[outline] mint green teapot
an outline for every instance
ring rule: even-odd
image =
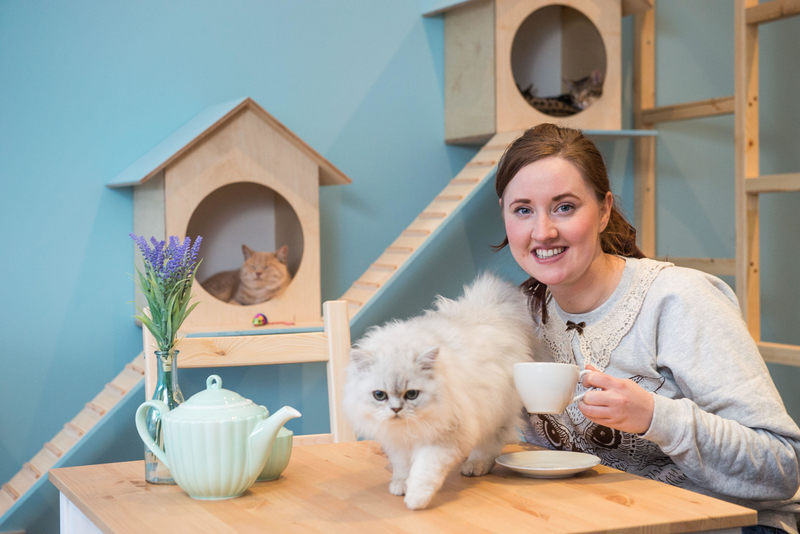
[[[227,499],[239,496],[249,488],[265,468],[278,432],[289,419],[300,417],[300,413],[292,407],[283,407],[270,417],[266,407],[257,405],[234,392],[222,388],[221,377],[212,374],[207,380],[207,389],[196,394],[172,411],[162,401],[152,400],[140,405],[136,413],[136,427],[146,446],[169,468],[176,483],[193,498],[205,500]],[[149,408],[157,410],[163,426],[166,452],[157,445],[147,431],[146,416]],[[292,453],[280,449],[282,454]]]

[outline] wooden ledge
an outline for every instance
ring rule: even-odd
[[[730,114],[734,114],[734,96],[728,96],[728,97],[716,98],[705,100],[685,103],[668,106],[664,106],[641,110],[641,122],[644,124],[656,124],[666,122],[716,116]]]
[[[800,14],[800,0],[775,0],[764,3],[746,9],[746,23],[749,25],[755,25],[767,23],[794,16]]]

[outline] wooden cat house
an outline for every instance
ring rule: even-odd
[[[448,143],[483,143],[496,133],[518,131],[545,122],[553,122],[588,130],[619,130],[621,126],[621,17],[650,6],[650,0],[462,0],[446,3],[425,15],[444,15],[445,53],[445,136]],[[555,97],[568,93],[566,80],[575,81],[591,75],[596,70],[602,79],[602,94],[583,110],[569,116],[552,116],[539,111],[525,95],[534,93],[540,97]]]
[[[265,314],[270,322],[319,323],[321,316],[319,204],[319,186],[346,184],[351,180],[251,99],[245,98],[208,108],[116,177],[108,187],[133,186],[134,234],[164,239],[168,236],[204,236],[199,255],[203,258],[194,287],[195,300],[202,302],[183,323],[186,331],[239,330],[251,328],[254,315]],[[260,304],[244,306],[217,300],[203,288],[202,281],[220,270],[238,269],[243,262],[242,243],[256,250],[274,251],[286,244],[289,248],[288,267],[293,280],[282,294]],[[135,249],[136,264],[141,268],[140,253]],[[137,305],[144,306],[143,296],[137,293]]]

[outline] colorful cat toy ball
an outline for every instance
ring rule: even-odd
[[[258,313],[260,314],[256,314],[252,321],[254,326],[263,326],[267,324],[268,324],[268,320],[266,316],[264,314]]]

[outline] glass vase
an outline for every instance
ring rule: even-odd
[[[152,399],[162,401],[172,410],[185,401],[179,386],[177,378],[177,358],[179,351],[173,349],[168,351],[154,351],[155,356],[158,360],[158,370],[157,381]],[[169,469],[145,446],[145,480],[152,484],[175,484]],[[166,452],[163,435],[163,427],[160,416],[156,410],[150,409],[147,416],[147,428],[154,441]]]

